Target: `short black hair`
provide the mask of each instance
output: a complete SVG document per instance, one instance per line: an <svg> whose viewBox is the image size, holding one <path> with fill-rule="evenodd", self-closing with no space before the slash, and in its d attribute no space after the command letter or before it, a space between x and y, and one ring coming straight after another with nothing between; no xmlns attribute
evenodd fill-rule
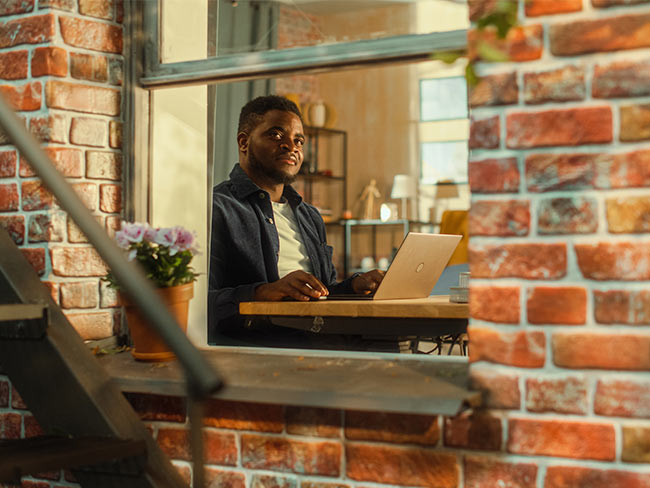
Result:
<svg viewBox="0 0 650 488"><path fill-rule="evenodd" d="M239 120L238 133L243 131L250 133L261 121L263 115L272 110L278 110L291 112L297 115L303 123L301 113L296 104L290 100L284 97L275 95L267 95L258 97L245 104L241 110Z"/></svg>

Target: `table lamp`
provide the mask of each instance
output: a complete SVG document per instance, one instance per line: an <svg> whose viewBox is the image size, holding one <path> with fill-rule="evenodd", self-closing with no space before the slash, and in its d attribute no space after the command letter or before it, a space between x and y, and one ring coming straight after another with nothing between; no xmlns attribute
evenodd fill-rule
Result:
<svg viewBox="0 0 650 488"><path fill-rule="evenodd" d="M396 174L394 178L391 194L391 198L396 199L402 199L402 212L401 219L408 219L407 210L407 199L415 195L415 187L413 179L409 175L403 174Z"/></svg>

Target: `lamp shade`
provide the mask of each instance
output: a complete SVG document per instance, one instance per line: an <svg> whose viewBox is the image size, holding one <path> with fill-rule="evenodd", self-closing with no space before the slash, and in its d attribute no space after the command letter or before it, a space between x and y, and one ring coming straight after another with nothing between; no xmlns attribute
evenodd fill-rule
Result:
<svg viewBox="0 0 650 488"><path fill-rule="evenodd" d="M391 194L391 198L395 199L404 198L409 198L415 196L415 185L413 179L409 175L403 174L397 174L394 178Z"/></svg>

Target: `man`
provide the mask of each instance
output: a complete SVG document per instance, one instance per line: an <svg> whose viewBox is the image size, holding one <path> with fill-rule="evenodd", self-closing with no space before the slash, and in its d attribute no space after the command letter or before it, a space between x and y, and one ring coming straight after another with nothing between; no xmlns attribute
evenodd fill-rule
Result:
<svg viewBox="0 0 650 488"><path fill-rule="evenodd" d="M383 271L375 270L338 282L332 260L332 248L327 244L325 226L316 208L306 203L291 186L302 165L305 139L300 111L293 102L278 96L263 96L248 102L241 110L237 138L239 159L228 180L214 187L209 288L209 315L208 340L210 344L232 344L289 347L319 347L348 348L348 338L318 336L261 322L246 325L237 312L241 301L269 301L292 299L305 301L333 293L369 293L375 290L383 277Z"/></svg>

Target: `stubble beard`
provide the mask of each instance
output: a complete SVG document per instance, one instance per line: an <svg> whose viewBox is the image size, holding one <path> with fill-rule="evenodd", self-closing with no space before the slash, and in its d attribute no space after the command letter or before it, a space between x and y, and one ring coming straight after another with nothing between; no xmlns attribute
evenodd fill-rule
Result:
<svg viewBox="0 0 650 488"><path fill-rule="evenodd" d="M253 172L271 183L276 184L290 185L296 180L297 176L288 174L274 168L266 167L255 155L255 150L251 147L249 151L249 166Z"/></svg>

